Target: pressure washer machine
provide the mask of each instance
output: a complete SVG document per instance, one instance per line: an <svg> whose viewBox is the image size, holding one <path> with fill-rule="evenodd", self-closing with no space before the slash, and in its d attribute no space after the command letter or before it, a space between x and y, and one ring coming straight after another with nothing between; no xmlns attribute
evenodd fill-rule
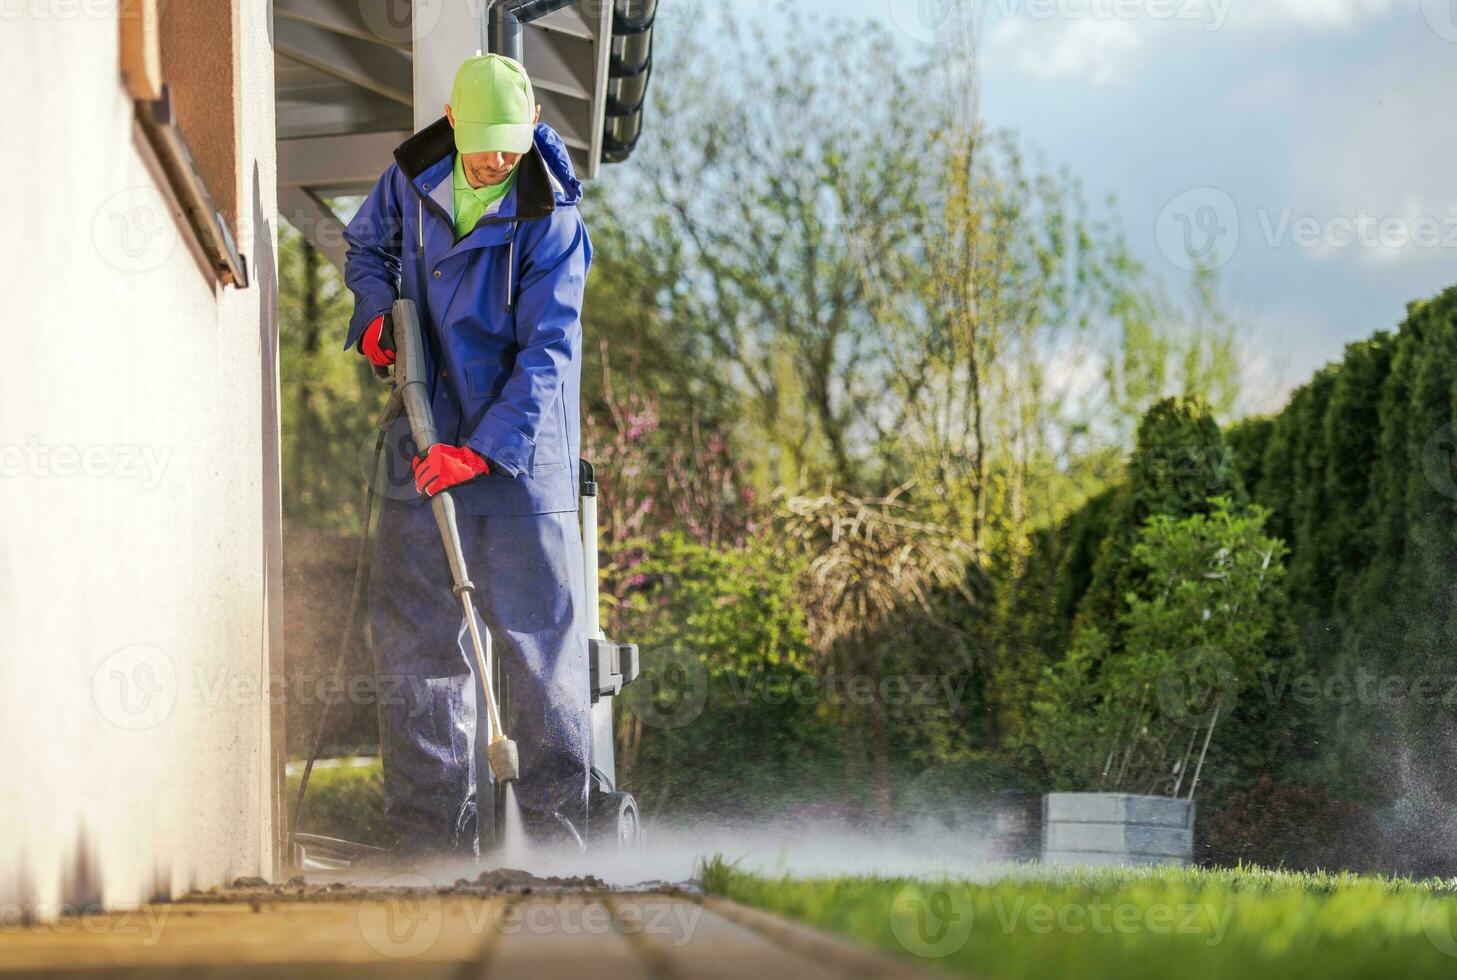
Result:
<svg viewBox="0 0 1457 980"><path fill-rule="evenodd" d="M610 641L601 629L598 575L597 479L591 463L581 459L579 478L587 643L591 700L590 726L592 755L586 834L587 843L594 848L625 850L639 845L644 835L636 799L616 786L612 701L640 674L637 644ZM433 495L431 505L472 648L477 698L477 834L483 856L499 846L505 823L506 785L520 775L517 748L501 724L511 694L499 658L493 656L490 636L476 614L472 584L459 537L454 501L448 490ZM407 418L416 453L423 454L438 441L431 412L426 377L426 353L417 309L412 300L400 299L392 309L392 337L383 338L385 345L398 351L394 369L376 369L376 375L391 385L390 399L376 423L376 443L363 511L363 524L346 631L334 669L335 676L342 672L349 646L359 636L364 594L372 558L375 482L389 432L402 413ZM384 849L297 830L310 776L327 731L329 704L325 704L318 720L291 813L290 851L295 867L305 870L343 870ZM488 792L494 805L482 805Z"/></svg>

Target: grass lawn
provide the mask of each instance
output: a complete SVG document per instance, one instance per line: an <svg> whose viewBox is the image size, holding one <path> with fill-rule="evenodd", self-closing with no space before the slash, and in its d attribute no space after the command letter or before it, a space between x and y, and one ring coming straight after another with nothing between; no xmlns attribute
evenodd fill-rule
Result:
<svg viewBox="0 0 1457 980"><path fill-rule="evenodd" d="M718 856L701 866L702 885L710 892L807 922L891 951L915 955L930 968L988 978L1117 978L1121 980L1312 978L1457 978L1457 881L1416 881L1347 875L1281 873L1261 870L1079 869L1057 872L1026 868L1007 869L980 880L853 878L823 879L768 878L744 873Z"/></svg>
<svg viewBox="0 0 1457 980"><path fill-rule="evenodd" d="M316 766L312 772L298 830L318 834L385 847L391 839L384 817L382 767L376 758L369 765L335 764L338 760L328 760ZM287 807L292 808L301 776L291 770L287 778Z"/></svg>

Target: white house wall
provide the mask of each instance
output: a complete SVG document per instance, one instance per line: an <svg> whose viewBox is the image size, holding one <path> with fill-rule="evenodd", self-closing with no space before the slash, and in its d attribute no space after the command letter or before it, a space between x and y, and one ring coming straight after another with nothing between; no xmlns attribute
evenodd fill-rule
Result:
<svg viewBox="0 0 1457 980"><path fill-rule="evenodd" d="M168 212L119 74L116 7L96 0L31 0L0 9L0 305L0 903L24 902L46 916L59 902L93 898L126 905L150 893L273 871L268 679L271 635L279 635L278 596L270 607L268 591L278 566L276 318L273 74L266 1L244 0L240 17L238 244L253 280L246 290L220 287L199 265L186 230ZM87 881L75 880L88 855Z"/></svg>

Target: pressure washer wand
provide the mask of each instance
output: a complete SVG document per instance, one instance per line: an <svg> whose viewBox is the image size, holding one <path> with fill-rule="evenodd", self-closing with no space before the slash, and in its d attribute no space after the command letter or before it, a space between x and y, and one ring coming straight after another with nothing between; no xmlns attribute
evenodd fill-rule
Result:
<svg viewBox="0 0 1457 980"><path fill-rule="evenodd" d="M474 604L474 586L469 578L459 532L454 501L449 491L440 491L430 498L431 506L445 549L455 593L461 604L474 652L481 693L484 697L492 734L487 750L488 762L498 781L507 782L519 778L519 757L516 743L505 736ZM418 453L422 456L439 441L430 404L425 368L425 352L417 308L413 300L399 299L393 307L393 340L397 355L393 376L395 391L402 401Z"/></svg>

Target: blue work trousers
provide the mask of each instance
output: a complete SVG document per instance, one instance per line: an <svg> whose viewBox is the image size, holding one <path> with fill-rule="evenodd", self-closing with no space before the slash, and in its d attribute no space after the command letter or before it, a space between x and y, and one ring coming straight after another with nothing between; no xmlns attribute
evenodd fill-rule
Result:
<svg viewBox="0 0 1457 980"><path fill-rule="evenodd" d="M491 805L494 790L476 736L479 691L473 655L459 599L454 594L442 543L430 506L387 499L382 508L369 591L372 637L380 686L379 717L386 811L401 850L444 853L474 853L477 785L485 808ZM548 835L566 825L579 834L585 827L590 760L590 701L583 598L583 563L577 514L564 512L521 516L458 516L461 538L479 615L492 637L493 655L500 658L507 692L503 727L519 747L520 775L515 791L529 830L539 828Z"/></svg>

